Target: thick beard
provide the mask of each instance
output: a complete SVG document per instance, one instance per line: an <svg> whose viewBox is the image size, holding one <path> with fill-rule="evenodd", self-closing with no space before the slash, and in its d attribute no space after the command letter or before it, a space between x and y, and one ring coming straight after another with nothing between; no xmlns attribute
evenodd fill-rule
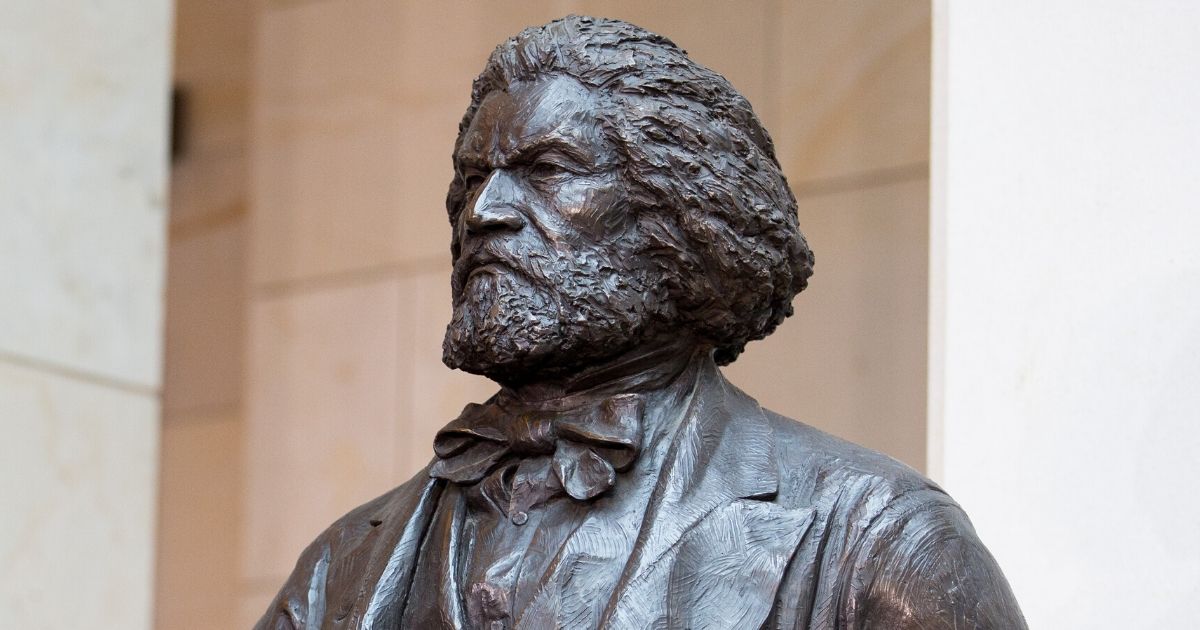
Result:
<svg viewBox="0 0 1200 630"><path fill-rule="evenodd" d="M667 304L653 284L645 281L645 268L614 269L596 255L579 257L570 264L560 261L541 264L537 278L508 268L475 273L456 294L453 314L443 342L443 360L449 367L485 376L503 384L517 384L543 377L565 375L627 352L650 337Z"/></svg>

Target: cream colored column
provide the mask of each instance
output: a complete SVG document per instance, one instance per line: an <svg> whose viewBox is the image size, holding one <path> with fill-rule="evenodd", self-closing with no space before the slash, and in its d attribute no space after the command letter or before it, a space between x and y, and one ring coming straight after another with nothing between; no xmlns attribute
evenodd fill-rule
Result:
<svg viewBox="0 0 1200 630"><path fill-rule="evenodd" d="M76 627L134 629L150 628L159 406L170 20L170 3L165 0L70 2L63 0L17 0L5 3L0 26L0 283L0 460L0 627L30 629Z"/></svg>
<svg viewBox="0 0 1200 630"><path fill-rule="evenodd" d="M1003 567L1033 628L1152 628L1190 625L1200 593L1200 494L1195 487L1200 475L1200 214L1197 210L1200 154L1200 40L1196 36L1200 5L1188 2L1082 1L1049 3L1010 2L937 3L935 16L930 458L936 475L964 506Z"/></svg>

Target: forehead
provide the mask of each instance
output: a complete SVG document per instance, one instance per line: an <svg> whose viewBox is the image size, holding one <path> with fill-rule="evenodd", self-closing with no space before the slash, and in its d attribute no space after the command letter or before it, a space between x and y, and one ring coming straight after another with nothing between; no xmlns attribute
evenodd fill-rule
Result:
<svg viewBox="0 0 1200 630"><path fill-rule="evenodd" d="M495 90L484 99L467 129L457 158L465 160L483 160L503 163L523 150L547 140L558 140L599 154L605 147L596 113L600 102L593 92L570 76L552 76L529 82L514 83L507 91Z"/></svg>

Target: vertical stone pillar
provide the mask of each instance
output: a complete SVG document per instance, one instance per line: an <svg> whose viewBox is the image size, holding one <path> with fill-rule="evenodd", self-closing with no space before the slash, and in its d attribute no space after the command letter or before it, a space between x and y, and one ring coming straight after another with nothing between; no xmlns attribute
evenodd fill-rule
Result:
<svg viewBox="0 0 1200 630"><path fill-rule="evenodd" d="M0 290L0 458L0 626L27 629L76 627L136 629L150 627L159 410L171 4L166 0L71 2L64 0L17 0L5 3L0 26Z"/></svg>
<svg viewBox="0 0 1200 630"><path fill-rule="evenodd" d="M1074 2L1050 3L935 3L931 258L930 464L934 474L963 505L1006 572L1032 627L1167 627L1194 616L1194 602L1200 594L1200 494L1193 487L1200 475L1200 259L1199 164L1200 160L1200 42L1195 32L1200 6L1185 2Z"/></svg>

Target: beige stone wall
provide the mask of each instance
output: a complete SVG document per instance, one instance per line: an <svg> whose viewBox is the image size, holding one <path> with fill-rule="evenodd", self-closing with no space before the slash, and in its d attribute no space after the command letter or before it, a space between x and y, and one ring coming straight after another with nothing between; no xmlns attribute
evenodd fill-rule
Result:
<svg viewBox="0 0 1200 630"><path fill-rule="evenodd" d="M0 28L0 286L0 463L0 627L38 630L55 628L145 629L151 626L161 353L170 25L169 1L71 3L61 0L19 0L5 3Z"/></svg>
<svg viewBox="0 0 1200 630"><path fill-rule="evenodd" d="M246 626L257 617L311 537L340 514L400 483L429 460L431 435L467 403L488 396L495 387L483 379L449 371L439 362L442 331L448 314L449 232L443 200L451 169L449 153L471 83L494 44L523 27L574 12L621 17L665 34L732 81L756 106L775 138L783 165L800 200L800 219L819 260L811 288L796 301L797 313L770 341L753 344L728 374L767 406L921 466L924 462L929 48L929 8L927 2L635 2L631 1L437 2L305 0L260 2L249 17L227 2L180 1L179 73L221 74L208 88L216 110L248 93L220 82L238 83L251 94L244 120L230 114L204 132L234 151L194 163L191 181L176 175L173 202L194 217L176 215L169 324L159 625L189 629L187 611L208 611L214 627ZM215 30L220 20L239 20L251 34L233 45L212 34L206 44L184 37L190 21ZM205 59L204 45L249 52L240 58ZM181 604L189 580L208 594Z"/></svg>
<svg viewBox="0 0 1200 630"><path fill-rule="evenodd" d="M167 630L219 630L247 626L236 610L243 588L238 561L242 553L240 534L245 470L242 457L245 430L243 406L247 264L249 108L252 73L255 3L238 0L179 0L176 4L174 83L182 96L182 149L172 165L165 335L161 473L155 626Z"/></svg>

